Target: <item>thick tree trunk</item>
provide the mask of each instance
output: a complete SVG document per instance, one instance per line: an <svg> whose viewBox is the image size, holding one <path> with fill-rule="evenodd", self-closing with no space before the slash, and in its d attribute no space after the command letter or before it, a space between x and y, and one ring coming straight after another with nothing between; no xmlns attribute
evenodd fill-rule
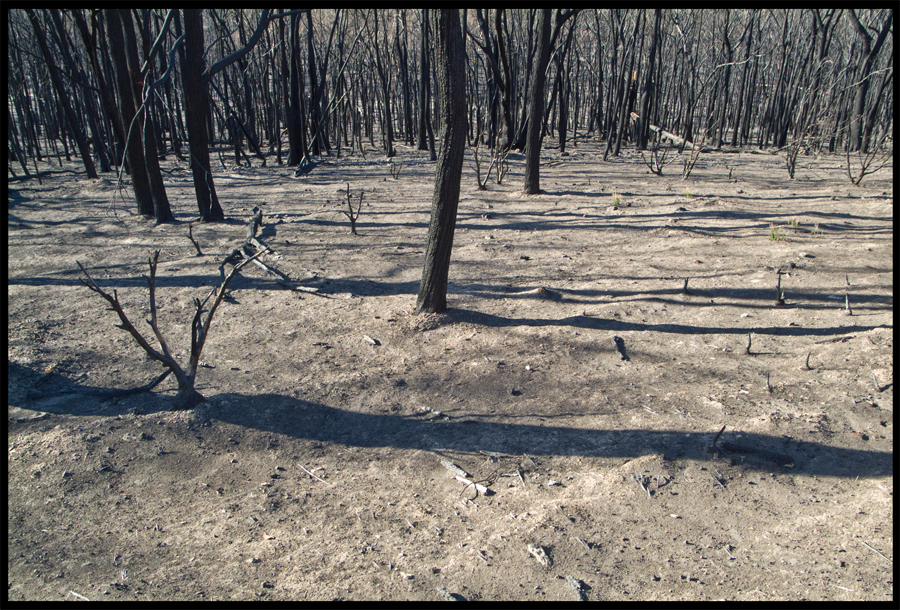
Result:
<svg viewBox="0 0 900 610"><path fill-rule="evenodd" d="M171 222L175 220L170 208L157 157L158 151L156 144L156 130L149 107L145 107L139 113L133 132L133 136L142 140L144 148L144 162L155 213L157 225ZM135 107L140 109L143 92L142 88L143 80L141 76L137 51L137 45L132 18L128 10L120 8L119 13L125 37L125 53ZM145 78L152 78L152 72L148 72Z"/></svg>
<svg viewBox="0 0 900 610"><path fill-rule="evenodd" d="M544 111L546 71L550 57L551 17L551 9L541 9L538 14L537 27L539 37L537 43L537 60L534 65L534 69L528 103L528 123L525 155L526 159L524 194L538 194L540 190L540 154L542 142L542 122Z"/></svg>
<svg viewBox="0 0 900 610"><path fill-rule="evenodd" d="M440 119L440 149L437 162L430 225L422 280L414 313L436 313L444 311L447 306L446 297L450 262L459 196L466 130L465 67L465 49L458 9L431 10L438 83L437 96Z"/></svg>
<svg viewBox="0 0 900 610"><path fill-rule="evenodd" d="M125 154L132 179L132 185L139 214L146 216L154 215L155 210L144 158L144 151L140 134L140 127L134 119L136 112L131 82L128 73L124 36L119 10L111 9L106 12L108 20L107 32L109 37L110 53L114 60L116 83L119 94L119 114L124 133Z"/></svg>
<svg viewBox="0 0 900 610"><path fill-rule="evenodd" d="M501 104L504 123L506 132L505 137L505 143L502 148L507 151L513 145L514 131L510 98L510 69L506 49L506 44L503 37L503 30L502 23L503 9L497 9L495 17L494 26L497 38L498 56L500 60L503 72L503 78L500 84L501 94Z"/></svg>
<svg viewBox="0 0 900 610"><path fill-rule="evenodd" d="M183 59L182 74L192 174L201 218L203 222L222 222L225 218L217 197L210 169L207 126L208 112L208 100L202 80L204 43L202 13L202 9L183 9L185 37L185 53Z"/></svg>

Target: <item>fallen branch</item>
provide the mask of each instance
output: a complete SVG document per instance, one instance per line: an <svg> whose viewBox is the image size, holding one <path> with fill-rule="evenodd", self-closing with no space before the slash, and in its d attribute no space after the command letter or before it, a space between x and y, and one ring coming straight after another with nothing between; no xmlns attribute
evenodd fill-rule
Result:
<svg viewBox="0 0 900 610"><path fill-rule="evenodd" d="M755 447L737 444L729 441L722 441L717 445L718 439L726 427L724 425L714 439L711 449L716 453L721 455L720 449L735 453L741 453L755 455L777 463L786 467L794 467L794 459L790 456Z"/></svg>
<svg viewBox="0 0 900 610"><path fill-rule="evenodd" d="M248 226L245 241L239 248L235 248L222 262L219 267L221 276L224 277L224 267L226 263L231 263L243 257L247 262L251 261L279 284L290 290L311 293L318 293L318 288L310 287L295 286L290 277L279 270L255 258L262 254L276 254L274 250L256 238L256 232L262 224L263 217L262 212L258 207L254 206L253 215Z"/></svg>
<svg viewBox="0 0 900 610"><path fill-rule="evenodd" d="M692 150L695 148L694 144L687 140L681 137L664 130L657 126L652 124L647 127L652 131L659 133L662 137L670 140L674 143L685 148Z"/></svg>
<svg viewBox="0 0 900 610"><path fill-rule="evenodd" d="M463 490L463 492L470 487L474 487L476 491L481 493L483 495L491 495L493 491L485 487L479 483L471 481L461 476L455 476L454 478L459 481L465 484L466 486Z"/></svg>

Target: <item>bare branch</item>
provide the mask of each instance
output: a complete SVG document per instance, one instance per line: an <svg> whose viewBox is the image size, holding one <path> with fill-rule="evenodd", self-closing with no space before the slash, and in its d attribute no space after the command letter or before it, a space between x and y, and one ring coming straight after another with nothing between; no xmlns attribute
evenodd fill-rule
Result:
<svg viewBox="0 0 900 610"><path fill-rule="evenodd" d="M218 295L201 325L199 319L203 312L201 308L206 299L201 303L195 298L195 304L197 308L192 326L192 341L189 368L191 374L195 373L205 341L207 337L215 311L221 302L229 284L233 278L244 266L253 261L266 251L261 250L234 267L223 282L218 288Z"/></svg>
<svg viewBox="0 0 900 610"><path fill-rule="evenodd" d="M147 341L133 325L130 321L120 305L117 295L117 291L113 291L113 296L111 296L99 287L80 262L76 261L87 279L79 278L84 285L104 298L110 305L112 310L116 312L122 323L116 326L130 333L141 347L153 358L176 371L176 376L181 369L177 362L172 358L159 352L151 347Z"/></svg>
<svg viewBox="0 0 900 610"><path fill-rule="evenodd" d="M309 12L309 8L276 15L270 15L271 9L264 9L255 31L245 45L240 49L217 62L210 67L203 73L202 78L204 84L209 82L213 76L225 68L239 60L253 49L263 34L269 22L278 17L284 16L288 14Z"/></svg>
<svg viewBox="0 0 900 610"><path fill-rule="evenodd" d="M170 352L165 340L158 327L157 320L157 307L155 297L155 280L158 258L161 250L156 250L151 258L149 258L150 276L146 278L149 289L149 297L151 312L151 318L148 322L152 329L161 347L163 354L171 358Z"/></svg>
<svg viewBox="0 0 900 610"><path fill-rule="evenodd" d="M146 57L145 61L141 69L141 75L143 76L150 70L152 58L158 50L168 30L168 28L174 16L176 9L169 9L163 24L158 35ZM183 37L180 37L173 48L173 52L177 46ZM170 67L172 63L172 57L170 54Z"/></svg>

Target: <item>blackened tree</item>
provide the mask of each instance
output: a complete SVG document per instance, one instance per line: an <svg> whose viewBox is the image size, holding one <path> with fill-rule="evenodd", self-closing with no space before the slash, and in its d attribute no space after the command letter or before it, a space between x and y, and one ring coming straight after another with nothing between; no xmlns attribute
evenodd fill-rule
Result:
<svg viewBox="0 0 900 610"><path fill-rule="evenodd" d="M436 99L440 122L439 141L431 215L423 275L414 313L440 313L448 307L446 297L450 262L460 190L460 183L465 145L467 109L465 95L466 78L465 61L465 47L458 9L441 9L432 11L431 22L435 45L435 65L437 76L437 92Z"/></svg>

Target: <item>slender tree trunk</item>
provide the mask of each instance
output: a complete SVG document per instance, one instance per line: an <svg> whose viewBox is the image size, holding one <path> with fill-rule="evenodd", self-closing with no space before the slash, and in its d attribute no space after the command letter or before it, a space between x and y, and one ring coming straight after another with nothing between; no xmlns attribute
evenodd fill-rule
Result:
<svg viewBox="0 0 900 610"><path fill-rule="evenodd" d="M421 26L419 56L419 71L418 112L417 150L428 150L428 127L427 123L430 85L429 80L430 69L428 59L428 9L421 9Z"/></svg>
<svg viewBox="0 0 900 610"><path fill-rule="evenodd" d="M654 88L653 78L657 51L661 16L661 9L654 9L654 23L651 32L650 48L648 52L648 67L645 74L643 90L640 101L637 144L638 149L642 150L646 148L649 131L650 119L649 115L650 103Z"/></svg>
<svg viewBox="0 0 900 610"><path fill-rule="evenodd" d="M88 178L98 178L87 141L77 117L70 105L68 96L56 68L45 38L41 25L31 9L24 9L33 27L36 39L46 62L52 85L57 94L58 99L63 111L71 133L79 150Z"/></svg>
<svg viewBox="0 0 900 610"><path fill-rule="evenodd" d="M458 9L440 9L430 11L432 17L438 85L437 96L440 119L440 149L437 162L430 224L422 280L414 313L439 313L447 308L446 298L451 255L459 196L466 130L465 67L465 47Z"/></svg>
<svg viewBox="0 0 900 610"><path fill-rule="evenodd" d="M617 122L616 135L615 142L612 150L613 156L618 156L621 149L621 145L628 123L631 102L635 93L634 88L636 85L633 75L633 71L636 53L635 49L641 20L641 16L636 16L634 29L631 39L631 48L629 61L627 69L625 66L625 58L623 55L622 64L622 95Z"/></svg>
<svg viewBox="0 0 900 610"><path fill-rule="evenodd" d="M863 54L862 65L857 76L857 87L851 116L849 148L851 152L862 149L864 128L863 124L867 95L870 84L870 77L875 60L891 27L893 19L893 10L888 10L882 29L875 41L860 22L852 8L849 12L851 24L856 28L863 45Z"/></svg>
<svg viewBox="0 0 900 610"><path fill-rule="evenodd" d="M321 155L322 139L319 129L323 127L321 118L319 88L320 88L317 75L313 24L311 11L306 13L307 21L307 41L308 67L310 83L310 107L309 111L311 132L311 141L312 153L315 157Z"/></svg>

